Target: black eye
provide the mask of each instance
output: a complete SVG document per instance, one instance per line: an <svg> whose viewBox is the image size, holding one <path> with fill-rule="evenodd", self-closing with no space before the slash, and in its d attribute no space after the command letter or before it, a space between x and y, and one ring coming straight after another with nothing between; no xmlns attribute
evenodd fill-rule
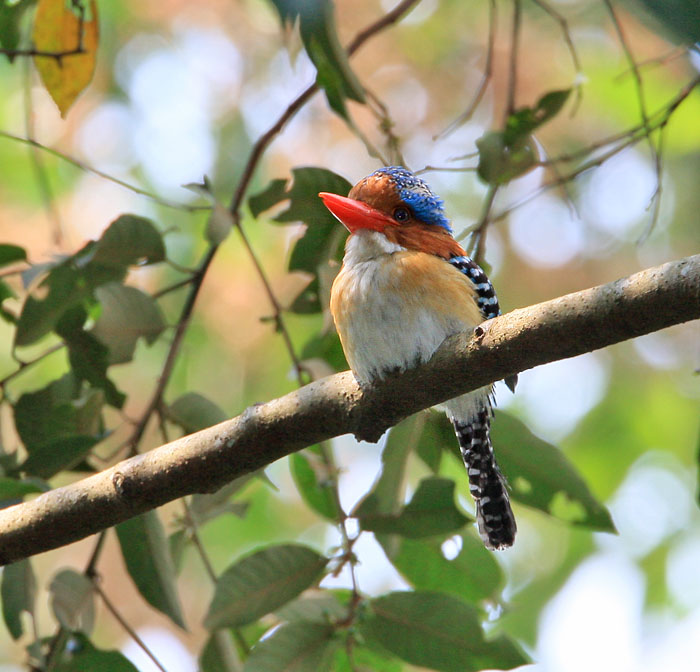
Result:
<svg viewBox="0 0 700 672"><path fill-rule="evenodd" d="M406 222L410 219L411 215L409 210L404 207L398 207L393 211L393 216L396 221L401 223Z"/></svg>

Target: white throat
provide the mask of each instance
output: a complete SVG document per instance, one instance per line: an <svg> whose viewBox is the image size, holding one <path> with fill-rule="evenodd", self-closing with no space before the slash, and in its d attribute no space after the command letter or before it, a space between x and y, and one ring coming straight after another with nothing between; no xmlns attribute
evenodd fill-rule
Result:
<svg viewBox="0 0 700 672"><path fill-rule="evenodd" d="M384 255L388 255L407 249L399 245L388 240L384 234L376 231L368 230L361 230L351 235L348 240L345 253L344 262L346 266L351 267L358 264L376 259Z"/></svg>

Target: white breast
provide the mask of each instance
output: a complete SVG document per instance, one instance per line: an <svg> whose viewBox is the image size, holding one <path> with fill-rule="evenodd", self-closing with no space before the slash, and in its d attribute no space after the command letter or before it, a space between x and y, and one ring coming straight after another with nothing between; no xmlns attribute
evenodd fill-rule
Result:
<svg viewBox="0 0 700 672"><path fill-rule="evenodd" d="M351 237L348 244L343 268L334 285L332 309L348 361L360 383L366 382L392 371L405 369L428 360L446 337L464 329L466 325L448 310L436 310L436 301L425 301L426 289L419 283L407 283L401 280L401 269L391 256L405 249L390 242L380 233L364 231Z"/></svg>

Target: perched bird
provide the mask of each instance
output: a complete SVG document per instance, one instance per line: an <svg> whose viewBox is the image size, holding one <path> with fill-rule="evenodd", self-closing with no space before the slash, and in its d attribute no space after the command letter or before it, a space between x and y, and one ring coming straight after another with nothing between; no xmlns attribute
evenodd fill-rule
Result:
<svg viewBox="0 0 700 672"><path fill-rule="evenodd" d="M460 331L472 330L483 321L501 314L493 286L485 274L454 238L441 201L424 181L405 168L395 166L379 169L356 184L347 197L325 192L319 194L327 208L350 232L345 248L343 265L332 286L330 308L348 361L359 383L366 384L392 371L403 370L428 360L446 338ZM493 391L490 385L450 400L446 404L447 414L454 427L468 474L470 491L475 501L478 527L485 545L490 549L503 549L513 544L516 528L505 481L496 463L489 435Z"/></svg>

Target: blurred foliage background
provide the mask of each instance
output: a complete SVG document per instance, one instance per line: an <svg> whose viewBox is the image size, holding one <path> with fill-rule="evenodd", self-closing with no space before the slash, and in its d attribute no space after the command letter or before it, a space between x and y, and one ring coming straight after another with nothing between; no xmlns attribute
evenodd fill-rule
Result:
<svg viewBox="0 0 700 672"><path fill-rule="evenodd" d="M230 203L255 143L317 75L305 48L326 28L279 22L294 2L116 1L99 3L99 45L93 79L63 118L28 56L0 60L0 241L25 248L28 261L17 258L0 270L5 286L1 332L3 499L10 503L22 495L8 480L27 484L28 493L75 480L82 470L103 468L133 449L142 451L296 388L297 382L346 368L325 306L343 230L329 228L307 271L289 271L290 251L308 250L306 227L284 209L298 207L313 222L313 179L292 207L271 196L242 210L243 241L224 214L212 225L210 202ZM304 166L324 168L353 183L386 161L406 163L443 197L457 234L482 223L479 247L505 312L698 252L700 140L699 53L683 45L699 40L700 22L694 2L502 1L422 0L398 22L367 41L352 59L347 91L314 95L283 128L257 162L245 199ZM477 605L487 632L509 635L533 659L533 670L696 670L700 662L700 519L696 505L700 333L693 323L521 374L516 395L500 385L493 441L515 453L555 443L586 483L592 509L605 503L618 534L590 530L610 527L604 512L592 525L572 525L582 514L566 497L545 502L550 514L518 505L519 536L514 549L490 557L474 546L474 530L442 535L437 546L461 585L463 572L482 587L464 599ZM133 362L109 366L109 379L126 397L122 408L99 405L100 437L87 458L46 472L16 469L26 455L16 423L19 401L75 368L60 345L70 328L15 346L17 317L42 265L75 253L126 212L152 221L168 259L149 248L144 265L126 257L118 272L157 305L155 317L140 326ZM100 591L168 671L239 669L211 647L198 664L208 634L203 624L214 593L201 548L216 576L254 548L297 542L335 556L347 543L319 504L329 465L315 452L295 464L284 459L206 508L196 528L179 502L159 510L177 564L179 599L157 612L138 593L138 569L127 568L128 541L148 532L136 529L107 536L95 569ZM21 669L36 638L47 638L49 648L71 629L90 634L92 645L77 636L73 647L119 649L141 670L158 669L99 598L96 621L67 627L55 609L60 590L91 595L93 583L72 585L94 554L95 538L33 558L35 608L7 607L12 585L29 586L26 564L3 582L3 606L14 628L0 633L0 670ZM485 183L476 143L516 109L531 108L549 92L571 90L565 105L537 128L528 169ZM349 548L355 555L354 577L363 595L378 596L422 582L386 558L388 541L364 532ZM348 512L373 487L383 448L342 437L332 442L341 505ZM217 230L223 241L207 271L164 397L141 437L133 441L164 365L193 276ZM342 45L393 7L389 0L336 0L335 20ZM35 3L0 1L0 34L4 50L29 48ZM429 411L388 434L399 447L422 433L448 452L451 440ZM360 648L354 665L336 652L332 669L414 669L379 648ZM407 501L436 464L429 446L406 459ZM458 509L470 511L466 477L457 462L444 457L439 473L456 481ZM352 583L348 563L321 582L343 602ZM274 622L263 619L236 631L238 656ZM302 372L296 370L256 263L263 268ZM647 140L638 128L678 99L671 117ZM483 79L490 44L492 72L472 116L458 124ZM313 278L321 313L294 304ZM25 423L40 422L43 399L25 398ZM103 292L81 318L91 327L108 301ZM549 462L536 489L563 476ZM367 103L351 100L354 75L367 93ZM477 562L486 575L479 579L457 562ZM569 155L573 159L543 166L537 162ZM208 188L183 188L208 176ZM178 601L187 630L176 627ZM318 12L323 3L299 3ZM75 572L58 581L66 566Z"/></svg>

